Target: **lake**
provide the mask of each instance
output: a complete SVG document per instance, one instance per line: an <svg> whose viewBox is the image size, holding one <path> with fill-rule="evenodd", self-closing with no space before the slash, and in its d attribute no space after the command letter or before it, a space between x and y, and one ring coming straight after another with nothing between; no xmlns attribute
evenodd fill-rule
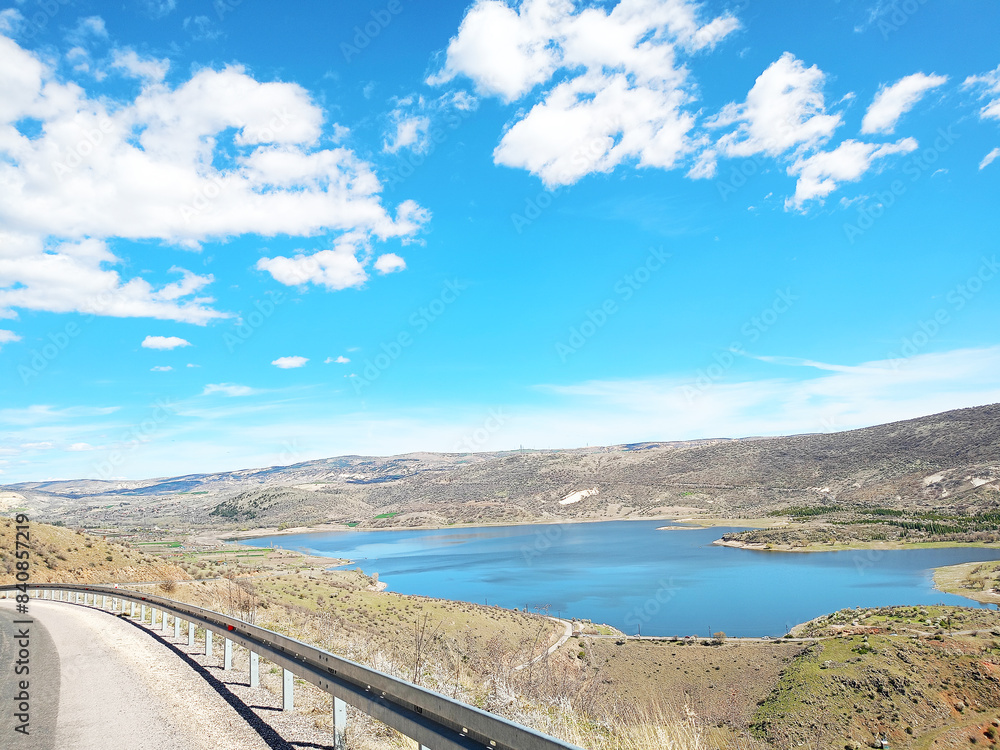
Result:
<svg viewBox="0 0 1000 750"><path fill-rule="evenodd" d="M761 552L712 545L723 533L740 529L719 528L659 531L665 520L492 527L453 527L437 530L353 531L275 536L246 540L254 546L278 546L314 554L351 559L368 574L378 573L390 591L535 610L607 623L632 635L705 635L721 630L732 636L782 635L793 625L842 608L945 603L966 606L986 606L933 589L932 569L943 565L1000 559L1000 550L975 548L789 553Z"/></svg>

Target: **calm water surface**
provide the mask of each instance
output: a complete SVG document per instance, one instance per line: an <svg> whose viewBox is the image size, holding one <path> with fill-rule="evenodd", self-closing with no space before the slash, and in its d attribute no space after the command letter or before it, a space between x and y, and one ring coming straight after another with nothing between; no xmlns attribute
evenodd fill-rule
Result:
<svg viewBox="0 0 1000 750"><path fill-rule="evenodd" d="M941 603L980 607L975 601L933 590L932 569L943 565L1000 559L1000 550L968 548L804 553L766 553L715 546L710 543L732 528L657 531L665 520L555 525L328 533L275 536L248 540L254 546L276 545L309 553L351 559L368 574L378 573L391 591L512 607L547 608L551 614L606 622L630 634L665 635L707 634L719 630L735 636L782 635L794 624L846 607Z"/></svg>

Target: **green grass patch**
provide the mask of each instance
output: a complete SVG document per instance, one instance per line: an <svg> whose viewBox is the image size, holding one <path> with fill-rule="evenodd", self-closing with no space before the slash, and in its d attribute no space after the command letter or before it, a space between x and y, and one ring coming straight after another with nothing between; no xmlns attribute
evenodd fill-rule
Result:
<svg viewBox="0 0 1000 750"><path fill-rule="evenodd" d="M376 519L382 519L391 518L399 514L399 512L389 512L385 513L379 514L373 517Z"/></svg>

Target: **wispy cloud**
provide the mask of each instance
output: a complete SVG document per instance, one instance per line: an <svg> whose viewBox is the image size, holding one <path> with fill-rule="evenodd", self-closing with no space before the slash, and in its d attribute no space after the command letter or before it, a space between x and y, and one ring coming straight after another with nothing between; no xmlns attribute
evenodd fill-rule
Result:
<svg viewBox="0 0 1000 750"><path fill-rule="evenodd" d="M252 395L258 391L248 386L229 383L220 383L218 384L207 384L204 388L202 395L206 395L221 394L228 397L236 397Z"/></svg>

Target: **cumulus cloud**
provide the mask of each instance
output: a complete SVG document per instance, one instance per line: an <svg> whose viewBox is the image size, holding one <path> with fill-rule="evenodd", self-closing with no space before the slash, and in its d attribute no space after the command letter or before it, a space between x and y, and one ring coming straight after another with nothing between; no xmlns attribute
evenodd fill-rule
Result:
<svg viewBox="0 0 1000 750"><path fill-rule="evenodd" d="M901 79L892 85L882 86L875 96L862 121L861 132L866 134L879 133L892 133L901 116L913 108L927 92L942 85L947 82L948 77L933 74L915 73Z"/></svg>
<svg viewBox="0 0 1000 750"><path fill-rule="evenodd" d="M21 337L14 332L13 331L0 329L0 346L6 343L16 342L21 340Z"/></svg>
<svg viewBox="0 0 1000 750"><path fill-rule="evenodd" d="M986 99L986 104L980 109L980 117L984 119L989 118L1000 119L1000 65L997 68L980 75L969 76L962 84L963 88L976 91L981 99Z"/></svg>
<svg viewBox="0 0 1000 750"><path fill-rule="evenodd" d="M438 85L462 75L472 80L480 92L513 103L541 87L541 100L507 130L493 154L496 164L522 168L540 177L547 186L570 185L589 173L607 172L629 159L641 167L672 168L692 147L687 135L695 120L684 108L694 97L686 68L676 58L713 46L740 26L733 16L723 15L704 23L699 19L701 5L684 0L623 0L609 10L598 6L580 8L565 0L525 0L514 7L498 0L478 0L469 11L447 49L444 66L427 80Z"/></svg>
<svg viewBox="0 0 1000 750"><path fill-rule="evenodd" d="M68 451L79 452L90 451L95 450L95 447L85 442L79 442L69 445L67 448Z"/></svg>
<svg viewBox="0 0 1000 750"><path fill-rule="evenodd" d="M395 153L404 148L409 149L416 153L422 153L426 151L429 142L428 137L430 126L430 119L425 116L405 116L397 110L393 112L394 130L389 139L384 142L383 150L389 153Z"/></svg>
<svg viewBox="0 0 1000 750"><path fill-rule="evenodd" d="M168 245L196 249L201 243L245 235L330 236L357 232L365 263L370 242L412 237L430 215L410 200L397 206L394 217L381 201L381 185L370 165L347 148L325 146L324 113L296 83L259 82L238 65L199 71L175 87L162 82L167 62L143 58L130 51L115 53L114 65L142 80L142 91L132 100L114 100L103 95L90 96L80 85L60 79L53 63L24 49L6 36L0 36L0 81L5 82L0 104L0 184L6 185L0 209L0 317L13 317L15 307L51 311L90 310L101 315L146 316L201 324L225 315L213 309L214 300L199 293L214 279L177 269L183 280L158 288L141 278L124 279L112 267L124 263L106 247L109 240L158 240ZM24 135L16 125L29 118L43 125L36 135ZM99 20L86 19L75 34L99 35Z"/></svg>
<svg viewBox="0 0 1000 750"><path fill-rule="evenodd" d="M327 364L332 363L345 364L350 362L350 359L342 355L335 358L329 357L323 362Z"/></svg>
<svg viewBox="0 0 1000 750"><path fill-rule="evenodd" d="M979 165L979 169L981 170L993 163L1000 155L1000 146L991 150L982 160Z"/></svg>
<svg viewBox="0 0 1000 750"><path fill-rule="evenodd" d="M0 34L7 35L11 35L17 32L20 28L24 21L24 17L18 9L14 8L10 8L0 11Z"/></svg>
<svg viewBox="0 0 1000 750"><path fill-rule="evenodd" d="M168 372L173 370L173 366L155 366L151 368L151 372Z"/></svg>
<svg viewBox="0 0 1000 750"><path fill-rule="evenodd" d="M169 60L140 57L134 50L129 49L125 50L114 50L112 57L112 67L123 71L132 77L151 82L161 82L169 69Z"/></svg>
<svg viewBox="0 0 1000 750"><path fill-rule="evenodd" d="M281 369L291 369L303 367L309 360L305 357L299 356L285 356L277 359L271 362L271 364Z"/></svg>
<svg viewBox="0 0 1000 750"><path fill-rule="evenodd" d="M221 394L228 397L237 397L251 395L257 391L248 386L229 383L220 383L218 384L207 384L204 388L202 395L206 395Z"/></svg>
<svg viewBox="0 0 1000 750"><path fill-rule="evenodd" d="M374 264L374 268L381 274L387 274L403 270L407 267L403 258L396 254L392 253L380 255Z"/></svg>
<svg viewBox="0 0 1000 750"><path fill-rule="evenodd" d="M178 337L148 336L142 341L141 346L145 348L161 350L171 350L180 347L192 346L189 341Z"/></svg>
<svg viewBox="0 0 1000 750"><path fill-rule="evenodd" d="M869 170L874 162L889 155L909 153L915 150L918 144L913 138L904 138L893 144L873 144L847 140L831 151L820 152L798 160L787 170L789 174L798 176L795 194L785 202L786 208L801 209L806 202L812 200L820 201L836 189L839 183L846 181L856 181Z"/></svg>
<svg viewBox="0 0 1000 750"><path fill-rule="evenodd" d="M808 67L791 53L786 52L757 78L744 102L727 104L707 125L712 128L723 128L735 124L737 128L717 138L716 148L729 157L746 157L762 154L777 156L792 150L817 147L828 140L842 121L841 115L827 113L823 88L827 76L815 65Z"/></svg>

